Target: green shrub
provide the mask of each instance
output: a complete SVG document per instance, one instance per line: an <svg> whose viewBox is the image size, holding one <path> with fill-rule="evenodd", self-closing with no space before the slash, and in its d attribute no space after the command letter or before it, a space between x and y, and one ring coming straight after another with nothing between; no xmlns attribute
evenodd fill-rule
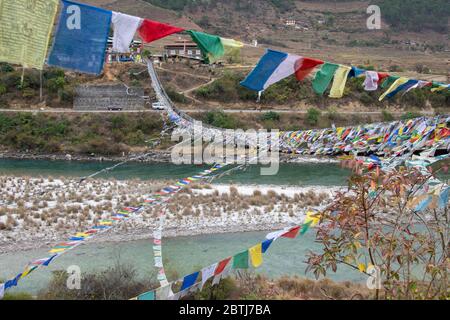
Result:
<svg viewBox="0 0 450 320"><path fill-rule="evenodd" d="M86 143L82 144L79 149L79 152L84 154L107 155L111 156L112 155L118 155L123 152L127 152L128 148L124 145L120 143L117 143L108 138L104 137L94 137L89 139Z"/></svg>
<svg viewBox="0 0 450 320"><path fill-rule="evenodd" d="M338 119L339 119L339 115L338 111L335 107L331 107L329 108L328 109L327 114L327 118L332 121L334 121Z"/></svg>
<svg viewBox="0 0 450 320"><path fill-rule="evenodd" d="M270 111L265 113L261 116L261 120L266 121L279 121L280 119L280 114L276 112L272 111Z"/></svg>
<svg viewBox="0 0 450 320"><path fill-rule="evenodd" d="M412 112L408 112L404 114L401 117L402 120L407 120L417 118L417 117L421 117L421 114L419 113Z"/></svg>
<svg viewBox="0 0 450 320"><path fill-rule="evenodd" d="M1 62L0 65L0 73L6 73L13 72L14 70L14 68L8 63Z"/></svg>
<svg viewBox="0 0 450 320"><path fill-rule="evenodd" d="M59 90L64 89L66 82L64 77L55 77L57 78L52 78L48 80L46 85L49 92L54 93L58 93Z"/></svg>
<svg viewBox="0 0 450 320"><path fill-rule="evenodd" d="M0 84L0 96L5 94L7 92L7 88L2 84Z"/></svg>
<svg viewBox="0 0 450 320"><path fill-rule="evenodd" d="M66 88L66 87L64 88L59 90L58 92L58 96L60 100L60 101L72 104L74 99L74 93L73 88Z"/></svg>
<svg viewBox="0 0 450 320"><path fill-rule="evenodd" d="M71 290L67 288L67 282L68 274L64 271L54 271L52 279L47 287L38 294L38 298L44 300L127 300L140 294L157 285L149 281L143 281L138 279L137 272L133 266L128 264L116 263L115 265L99 272L83 273L83 276L80 290ZM154 275L149 275L148 278L154 277Z"/></svg>
<svg viewBox="0 0 450 320"><path fill-rule="evenodd" d="M391 65L388 70L391 72L403 72L404 70L403 68L397 65Z"/></svg>
<svg viewBox="0 0 450 320"><path fill-rule="evenodd" d="M321 111L317 109L312 107L307 110L307 122L311 125L316 125L318 122L321 115Z"/></svg>
<svg viewBox="0 0 450 320"><path fill-rule="evenodd" d="M15 72L11 72L4 74L0 74L0 83L6 87L8 89L15 89L20 86L21 79L21 75L16 71Z"/></svg>
<svg viewBox="0 0 450 320"><path fill-rule="evenodd" d="M20 83L20 88L23 89L28 88L35 89L39 89L41 84L40 74L39 71L33 69L31 70L27 70L24 75L23 79L23 83Z"/></svg>
<svg viewBox="0 0 450 320"><path fill-rule="evenodd" d="M363 104L368 105L372 104L377 102L377 100L368 93L364 92L360 95L359 99Z"/></svg>
<svg viewBox="0 0 450 320"><path fill-rule="evenodd" d="M393 115L389 112L386 110L382 110L382 115L383 121L390 122L388 121L393 121L394 119Z"/></svg>
<svg viewBox="0 0 450 320"><path fill-rule="evenodd" d="M216 127L231 129L234 129L238 127L237 122L232 116L222 111L210 111L209 113L208 111L204 117L205 124L206 123Z"/></svg>
<svg viewBox="0 0 450 320"><path fill-rule="evenodd" d="M129 133L126 137L126 140L127 144L134 146L138 145L142 145L145 144L145 137L144 133L140 130L137 130L137 131Z"/></svg>
<svg viewBox="0 0 450 320"><path fill-rule="evenodd" d="M52 68L54 67L47 69L43 72L43 78L46 80L58 78L63 78L65 77L65 73L63 69L57 68Z"/></svg>
<svg viewBox="0 0 450 320"><path fill-rule="evenodd" d="M169 97L173 102L178 103L187 103L188 101L188 100L184 94L179 93L174 89L170 87L169 86L166 90L166 92Z"/></svg>
<svg viewBox="0 0 450 320"><path fill-rule="evenodd" d="M30 294L25 292L11 293L7 292L9 293L5 293L3 300L7 300L5 301L11 300L9 301L16 300L33 300L33 296Z"/></svg>
<svg viewBox="0 0 450 320"><path fill-rule="evenodd" d="M25 98L30 98L35 96L36 95L36 91L34 89L28 88L24 88L22 91L22 97Z"/></svg>
<svg viewBox="0 0 450 320"><path fill-rule="evenodd" d="M212 286L212 280L208 280L202 290L194 294L193 297L196 300L225 300L230 299L232 294L238 290L238 288L235 280L231 278L222 279L218 285Z"/></svg>

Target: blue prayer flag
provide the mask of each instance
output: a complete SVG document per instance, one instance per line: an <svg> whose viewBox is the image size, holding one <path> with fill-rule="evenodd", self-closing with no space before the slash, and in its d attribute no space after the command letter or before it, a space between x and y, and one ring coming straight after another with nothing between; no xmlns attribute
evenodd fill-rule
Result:
<svg viewBox="0 0 450 320"><path fill-rule="evenodd" d="M388 98L392 98L393 97L397 94L403 90L406 90L410 88L418 83L418 80L410 79L405 83L401 85L397 88L388 94L387 95Z"/></svg>
<svg viewBox="0 0 450 320"><path fill-rule="evenodd" d="M194 285L199 274L199 272L196 272L192 274L185 277L183 281L182 288L181 286L181 291L182 291L191 287Z"/></svg>
<svg viewBox="0 0 450 320"><path fill-rule="evenodd" d="M52 50L48 59L48 64L85 73L98 74L102 73L111 22L112 12L83 4L62 0L63 6Z"/></svg>
<svg viewBox="0 0 450 320"><path fill-rule="evenodd" d="M349 73L348 78L360 77L361 76L367 71L362 69L361 69L354 66L352 66L352 68L350 72Z"/></svg>
<svg viewBox="0 0 450 320"><path fill-rule="evenodd" d="M56 254L52 256L41 265L45 266L48 266L57 255Z"/></svg>
<svg viewBox="0 0 450 320"><path fill-rule="evenodd" d="M272 243L273 241L273 239L269 239L262 242L262 253L265 253L268 249Z"/></svg>
<svg viewBox="0 0 450 320"><path fill-rule="evenodd" d="M289 55L286 53L272 50L268 49L266 53L260 60L257 65L241 84L243 86L251 90L258 91L262 91L266 89L271 82L270 79L275 72L279 67L286 59ZM292 73L296 70L292 69Z"/></svg>

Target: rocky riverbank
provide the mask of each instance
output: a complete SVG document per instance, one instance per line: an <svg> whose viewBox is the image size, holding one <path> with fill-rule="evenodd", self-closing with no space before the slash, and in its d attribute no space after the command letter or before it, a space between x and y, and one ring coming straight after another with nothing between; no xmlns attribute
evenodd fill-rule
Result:
<svg viewBox="0 0 450 320"><path fill-rule="evenodd" d="M38 153L22 151L0 150L0 159L27 160L39 160L62 161L75 161L108 162L120 162L125 161L145 163L168 163L172 162L171 157L171 152L166 150L154 150L141 153L136 153L124 154L120 156L102 156L91 154L93 155L65 154L54 154ZM309 156L302 156L294 154L284 154L280 153L280 163L302 163L306 162L327 163L337 163L337 158Z"/></svg>
<svg viewBox="0 0 450 320"><path fill-rule="evenodd" d="M53 179L1 176L0 185L3 192L0 196L0 253L19 249L24 250L49 246L89 227L96 224L99 219L111 218L111 214L124 207L136 205L143 202L146 196L166 185L169 181L132 181L98 180L88 181L80 185L76 179ZM173 198L168 205L164 230L164 237L249 231L272 230L300 223L309 208L319 208L328 203L339 187L306 187L231 185L192 185ZM142 213L92 241L127 241L150 238L153 230L159 225L158 214L162 208L156 205L147 207Z"/></svg>

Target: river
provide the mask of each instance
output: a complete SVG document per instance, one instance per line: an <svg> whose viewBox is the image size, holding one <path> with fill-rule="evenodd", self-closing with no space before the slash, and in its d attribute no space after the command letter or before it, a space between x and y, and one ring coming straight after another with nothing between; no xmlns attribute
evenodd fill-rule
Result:
<svg viewBox="0 0 450 320"><path fill-rule="evenodd" d="M72 265L77 265L84 271L103 270L112 265L119 259L133 265L142 279L151 276L153 271L153 258L152 243L149 239L118 243L97 243L93 241L71 251L54 262L47 268L33 273L21 282L13 291L24 291L35 293L46 286L53 270L63 270ZM167 269L179 276L195 271L202 267L239 252L263 240L268 232L247 232L171 238L164 240L163 255L168 261ZM235 173L231 176L221 179L218 183L254 184L263 185L334 186L345 185L349 171L331 163L304 163L300 164L281 164L279 173L275 176L259 176L259 167L253 166L246 171ZM256 271L273 278L283 275L295 275L313 277L310 273L305 276L305 261L308 250L318 251L320 247L314 240L314 232L310 232L294 240L281 239L273 245L264 256L264 265ZM90 174L111 164L112 163L51 161L41 160L4 160L0 161L0 174L42 177L53 176L78 177ZM137 178L145 180L152 179L174 179L197 173L200 168L196 166L177 166L170 164L131 163L117 169L101 178L132 179ZM30 260L47 256L47 248L24 251L17 247L17 252L0 255L0 279L5 279L15 276ZM366 277L350 269L344 267L335 274L328 275L333 280L342 281L346 280L363 281Z"/></svg>

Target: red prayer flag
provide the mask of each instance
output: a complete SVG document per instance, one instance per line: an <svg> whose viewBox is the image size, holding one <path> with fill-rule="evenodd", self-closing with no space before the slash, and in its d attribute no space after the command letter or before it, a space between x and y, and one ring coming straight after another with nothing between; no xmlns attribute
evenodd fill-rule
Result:
<svg viewBox="0 0 450 320"><path fill-rule="evenodd" d="M296 238L300 229L300 226L298 226L291 229L291 230L282 235L282 237L289 238L293 239Z"/></svg>
<svg viewBox="0 0 450 320"><path fill-rule="evenodd" d="M304 80L314 69L316 66L324 63L325 62L320 60L309 58L303 58L298 60L295 67L296 71L296 78L300 81Z"/></svg>
<svg viewBox="0 0 450 320"><path fill-rule="evenodd" d="M231 259L231 257L228 258L218 263L217 267L214 273L214 276L216 276L222 273L227 265Z"/></svg>
<svg viewBox="0 0 450 320"><path fill-rule="evenodd" d="M378 79L378 84L381 84L384 79L390 76L388 75L390 74L386 73L378 72L378 76L379 80Z"/></svg>
<svg viewBox="0 0 450 320"><path fill-rule="evenodd" d="M140 36L144 42L148 43L165 37L172 34L184 31L183 29L166 24L146 19L144 19L138 31Z"/></svg>

